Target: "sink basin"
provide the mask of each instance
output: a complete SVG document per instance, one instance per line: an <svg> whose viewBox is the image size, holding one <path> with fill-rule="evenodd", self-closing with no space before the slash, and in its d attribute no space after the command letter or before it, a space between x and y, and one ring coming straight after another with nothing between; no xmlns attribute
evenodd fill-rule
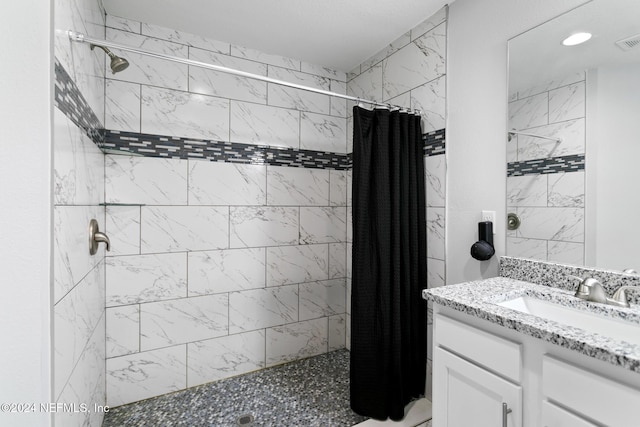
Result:
<svg viewBox="0 0 640 427"><path fill-rule="evenodd" d="M530 296L523 296L499 303L497 304L500 306L553 321L562 324L582 329L587 332L592 332L617 340L625 341L631 344L640 345L640 324L633 323L607 317L568 307L548 301L544 301Z"/></svg>

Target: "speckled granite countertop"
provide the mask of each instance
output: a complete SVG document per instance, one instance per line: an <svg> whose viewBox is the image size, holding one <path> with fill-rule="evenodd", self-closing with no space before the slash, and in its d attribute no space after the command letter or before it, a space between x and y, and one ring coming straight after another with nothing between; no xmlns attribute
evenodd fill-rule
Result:
<svg viewBox="0 0 640 427"><path fill-rule="evenodd" d="M640 306L632 304L631 308L618 308L606 305L586 302L574 297L571 291L531 283L505 277L497 277L479 281L475 281L423 290L423 297L436 303L522 333L633 371L640 373L640 346L532 315L497 305L498 303L522 296L531 296L535 298L560 304L565 306L640 325Z"/></svg>

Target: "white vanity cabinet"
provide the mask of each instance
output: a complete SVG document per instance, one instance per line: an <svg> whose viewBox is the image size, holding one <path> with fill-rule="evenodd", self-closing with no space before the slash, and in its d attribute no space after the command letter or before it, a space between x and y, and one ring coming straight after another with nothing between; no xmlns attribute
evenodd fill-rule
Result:
<svg viewBox="0 0 640 427"><path fill-rule="evenodd" d="M639 427L640 421L640 374L589 357L561 347L445 307L434 305L433 400L433 427L497 426L521 427L583 427L596 426Z"/></svg>

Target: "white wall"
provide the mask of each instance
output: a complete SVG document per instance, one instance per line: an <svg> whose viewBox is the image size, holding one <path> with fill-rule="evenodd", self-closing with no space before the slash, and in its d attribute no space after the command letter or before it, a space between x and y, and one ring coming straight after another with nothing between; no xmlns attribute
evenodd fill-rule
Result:
<svg viewBox="0 0 640 427"><path fill-rule="evenodd" d="M51 225L52 221L51 130L52 56L51 35L52 1L29 0L4 4L0 20L2 30L2 50L6 58L10 58L13 66L0 69L0 121L2 125L4 151L0 157L0 279L3 291L0 307L0 331L2 338L2 350L0 354L0 403L51 402L51 360L50 347L51 307L50 294L51 272ZM50 416L46 413L20 414L0 412L0 424L15 426L50 426Z"/></svg>
<svg viewBox="0 0 640 427"><path fill-rule="evenodd" d="M448 38L447 121L447 244L447 284L495 276L497 272L497 260L505 251L506 133L507 127L507 40L528 29L581 4L585 0L540 0L535 2L524 0L456 0L450 5ZM477 239L477 224L482 209L497 211L497 234L493 237L497 255L488 262L475 261L469 254L470 247Z"/></svg>
<svg viewBox="0 0 640 427"><path fill-rule="evenodd" d="M627 268L639 269L637 242L640 237L640 228L636 225L640 203L635 191L629 191L633 184L640 181L640 170L637 166L640 150L637 140L640 133L640 122L636 119L640 108L640 63L622 66L603 67L588 75L588 84L595 87L595 91L588 91L595 96L586 100L591 104L590 111L596 113L588 116L589 128L594 130L593 137L588 135L589 152L594 154L589 160L588 175L588 194L590 201L587 213L587 229L592 232L595 239L587 245L587 265L596 265L602 268L621 270Z"/></svg>

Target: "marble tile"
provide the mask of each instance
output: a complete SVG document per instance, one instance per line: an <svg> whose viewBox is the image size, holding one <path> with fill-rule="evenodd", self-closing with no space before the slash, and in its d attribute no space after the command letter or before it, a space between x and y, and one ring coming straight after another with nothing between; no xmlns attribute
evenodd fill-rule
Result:
<svg viewBox="0 0 640 427"><path fill-rule="evenodd" d="M269 54L256 50L231 44L231 56L245 59L279 67L300 71L301 65L299 60L284 57L277 55Z"/></svg>
<svg viewBox="0 0 640 427"><path fill-rule="evenodd" d="M549 122L552 123L574 119L585 117L586 101L585 82L581 82L549 91Z"/></svg>
<svg viewBox="0 0 640 427"><path fill-rule="evenodd" d="M380 63L387 58L397 51L401 49L407 45L411 42L410 32L408 32L403 34L384 48L371 57L361 63L361 69L368 69Z"/></svg>
<svg viewBox="0 0 640 427"><path fill-rule="evenodd" d="M432 81L418 87L411 89L410 94L411 99L409 104L403 103L397 105L411 105L411 108L420 110L422 113L422 129L423 133L429 132L445 128L446 110L446 77L442 76Z"/></svg>
<svg viewBox="0 0 640 427"><path fill-rule="evenodd" d="M347 317L344 313L339 315L329 317L328 344L328 352L345 348L346 332L346 327Z"/></svg>
<svg viewBox="0 0 640 427"><path fill-rule="evenodd" d="M215 40L198 35L186 32L147 23L143 23L141 30L142 34L148 36L194 47L220 53L229 54L230 50L230 45L227 43Z"/></svg>
<svg viewBox="0 0 640 427"><path fill-rule="evenodd" d="M383 74L382 63L369 69L348 82L347 89L348 94L362 99L375 100L379 100L383 99Z"/></svg>
<svg viewBox="0 0 640 427"><path fill-rule="evenodd" d="M563 139L560 143L553 141L521 135L518 136L518 149L517 156L519 161L536 159L550 157L561 156L585 153L585 119L577 119L555 124L537 127L529 130L530 132L545 136Z"/></svg>
<svg viewBox="0 0 640 427"><path fill-rule="evenodd" d="M105 155L105 164L106 186L105 190L107 203L143 204L154 205L170 205L175 204L179 205L187 203L187 160L166 159L133 156Z"/></svg>
<svg viewBox="0 0 640 427"><path fill-rule="evenodd" d="M256 103L266 104L267 98L267 83L265 82L235 75L192 66L189 70L189 88L191 92ZM245 60L243 59L199 49L189 48L189 59L262 76L267 76L267 66L258 62Z"/></svg>
<svg viewBox="0 0 640 427"><path fill-rule="evenodd" d="M310 74L325 78L337 80L341 82L346 82L346 73L342 71L320 65L310 63L302 61L300 71Z"/></svg>
<svg viewBox="0 0 640 427"><path fill-rule="evenodd" d="M305 244L318 243L329 243L342 242L346 241L347 235L347 209L343 207L300 207L300 242Z"/></svg>
<svg viewBox="0 0 640 427"><path fill-rule="evenodd" d="M53 211L54 227L53 265L54 273L54 287L53 291L54 301L57 302L78 283L103 259L105 252L104 245L100 245L97 253L93 257L89 253L87 232L90 219L97 219L100 225L104 225L104 208L99 206L55 206Z"/></svg>
<svg viewBox="0 0 640 427"><path fill-rule="evenodd" d="M112 130L117 130L135 132L140 132L141 126L141 119L140 115L141 105L141 85L109 79L106 79L105 109L105 128Z"/></svg>
<svg viewBox="0 0 640 427"><path fill-rule="evenodd" d="M352 206L352 195L353 181L352 170L348 170L347 173L347 206Z"/></svg>
<svg viewBox="0 0 640 427"><path fill-rule="evenodd" d="M231 101L230 130L230 140L234 142L277 146L299 148L300 140L300 115L298 111L241 102Z"/></svg>
<svg viewBox="0 0 640 427"><path fill-rule="evenodd" d="M346 153L346 119L338 117L312 113L301 112L300 143L300 148L303 149L328 152Z"/></svg>
<svg viewBox="0 0 640 427"><path fill-rule="evenodd" d="M526 175L524 176L515 176L507 177L507 206L530 206L547 207L547 181L548 175Z"/></svg>
<svg viewBox="0 0 640 427"><path fill-rule="evenodd" d="M347 252L347 243L328 243L329 251L329 279L342 278L347 276L347 268L346 264Z"/></svg>
<svg viewBox="0 0 640 427"><path fill-rule="evenodd" d="M358 64L355 68L348 72L347 73L347 82L348 82L358 76L361 72L361 66L359 65Z"/></svg>
<svg viewBox="0 0 640 427"><path fill-rule="evenodd" d="M548 177L548 202L549 206L578 207L584 206L585 194L585 174L583 170L578 172L551 174Z"/></svg>
<svg viewBox="0 0 640 427"><path fill-rule="evenodd" d="M177 63L138 54L128 52L122 55L129 61L130 65L125 72L111 75L111 79L186 91L188 88L188 65ZM185 45L170 42L151 37L144 36L111 28L106 28L106 40L126 45L181 58L187 58L189 48Z"/></svg>
<svg viewBox="0 0 640 427"><path fill-rule="evenodd" d="M424 158L425 177L426 205L430 207L445 207L445 201L446 157L442 155L430 156Z"/></svg>
<svg viewBox="0 0 640 427"><path fill-rule="evenodd" d="M54 395L57 396L61 393L66 381L72 373L77 362L81 358L86 346L103 316L105 296L104 289L101 285L104 274L104 263L100 263L93 269L63 298L54 305L53 312L54 343L53 347L54 357L54 364L53 368L56 380L54 384Z"/></svg>
<svg viewBox="0 0 640 427"><path fill-rule="evenodd" d="M287 207L251 207L231 206L230 211L230 248L288 245L297 244L299 239L298 229L299 225L299 208Z"/></svg>
<svg viewBox="0 0 640 427"><path fill-rule="evenodd" d="M144 133L166 135L190 138L195 138L227 141L229 137L229 101L224 99L147 86L143 86L141 102L141 131Z"/></svg>
<svg viewBox="0 0 640 427"><path fill-rule="evenodd" d="M219 294L178 299L140 304L140 345L142 351L213 338L228 334L228 315L229 309L228 294Z"/></svg>
<svg viewBox="0 0 640 427"><path fill-rule="evenodd" d="M330 174L330 170L303 168L294 168L275 166L267 166L267 205L299 206L325 206L329 204Z"/></svg>
<svg viewBox="0 0 640 427"><path fill-rule="evenodd" d="M415 27L411 31L411 39L412 41L439 25L447 19L447 5L433 15Z"/></svg>
<svg viewBox="0 0 640 427"><path fill-rule="evenodd" d="M526 97L555 89L585 80L585 75L584 71L581 72L573 73L567 76L542 83L542 84L531 87L532 88L521 89L516 92L517 99L521 99Z"/></svg>
<svg viewBox="0 0 640 427"><path fill-rule="evenodd" d="M112 28L139 34L141 33L141 23L137 21L108 14L106 16L106 26Z"/></svg>
<svg viewBox="0 0 640 427"><path fill-rule="evenodd" d="M108 359L107 364L107 405L114 407L186 388L186 345L180 345L171 347Z"/></svg>
<svg viewBox="0 0 640 427"><path fill-rule="evenodd" d="M106 256L129 255L140 254L140 206L106 206L106 222L105 231L109 237L111 244L111 250Z"/></svg>
<svg viewBox="0 0 640 427"><path fill-rule="evenodd" d="M548 241L548 261L564 263L576 265L584 265L585 251L585 247L583 243L576 243L552 241Z"/></svg>
<svg viewBox="0 0 640 427"><path fill-rule="evenodd" d="M441 260L445 260L445 215L444 208L427 208L426 218L427 224L427 255L429 258L433 258Z"/></svg>
<svg viewBox="0 0 640 427"><path fill-rule="evenodd" d="M306 320L324 317L344 313L346 308L346 283L345 279L335 279L331 280L305 283L299 285L299 320Z"/></svg>
<svg viewBox="0 0 640 427"><path fill-rule="evenodd" d="M266 283L265 278L265 271L266 257L264 248L250 248L246 249L234 249L199 252L189 252L188 259L189 296L203 295L237 291L264 287Z"/></svg>
<svg viewBox="0 0 640 427"><path fill-rule="evenodd" d="M187 296L187 253L177 253L175 254L164 254L129 256L123 256L107 258L106 263L106 273L107 307L185 297Z"/></svg>
<svg viewBox="0 0 640 427"><path fill-rule="evenodd" d="M347 237L346 235L347 242L352 242L353 238L353 210L352 206L348 206L347 209Z"/></svg>
<svg viewBox="0 0 640 427"><path fill-rule="evenodd" d="M196 160L189 160L189 205L264 205L266 200L266 186L267 178L266 167L261 165L251 165L216 162L211 162Z"/></svg>
<svg viewBox="0 0 640 427"><path fill-rule="evenodd" d="M140 352L140 306L137 304L106 308L106 357L109 358Z"/></svg>
<svg viewBox="0 0 640 427"><path fill-rule="evenodd" d="M330 114L330 97L326 95L311 92L276 84L268 84L268 88L267 92L269 105L324 114ZM268 76L271 78L324 90L330 90L330 79L322 77L277 67L268 66Z"/></svg>
<svg viewBox="0 0 640 427"><path fill-rule="evenodd" d="M56 378L65 384L61 392L53 397L53 401L64 404L77 405L84 402L87 406L87 411L60 411L54 413L55 425L67 427L101 425L104 413L96 410L94 405L104 406L106 402L105 389L105 350L104 317L99 322L77 362L69 378Z"/></svg>
<svg viewBox="0 0 640 427"><path fill-rule="evenodd" d="M561 208L557 207L539 208L532 207L530 208L518 208L517 213L521 220L521 224L517 232L518 237L542 239L547 240L556 240L568 242L584 242L584 209L580 208Z"/></svg>
<svg viewBox="0 0 640 427"><path fill-rule="evenodd" d="M547 252L547 242L546 240L511 237L507 236L507 249L506 251L510 256L526 258L547 260L548 253Z"/></svg>
<svg viewBox="0 0 640 427"><path fill-rule="evenodd" d="M347 264L346 262L347 270L347 277L350 278L352 277L352 243L348 242L350 243L347 243Z"/></svg>
<svg viewBox="0 0 640 427"><path fill-rule="evenodd" d="M427 287L432 288L445 285L445 261L432 258L427 258Z"/></svg>
<svg viewBox="0 0 640 427"><path fill-rule="evenodd" d="M446 42L446 24L441 24L421 36L383 61L383 99L389 99L422 85L438 77L442 76L445 72Z"/></svg>
<svg viewBox="0 0 640 427"><path fill-rule="evenodd" d="M518 136L516 135L511 138L511 140L507 140L506 147L506 153L507 157L506 160L509 164L509 162L514 162L518 161Z"/></svg>
<svg viewBox="0 0 640 427"><path fill-rule="evenodd" d="M348 187L348 183L347 178L349 171L329 170L329 180L330 184L329 191L329 204L332 206L346 206L350 190Z"/></svg>
<svg viewBox="0 0 640 427"><path fill-rule="evenodd" d="M330 114L334 116L341 117L346 117L348 112L347 101L348 100L336 97L330 97L330 108L331 106ZM331 80L331 91L336 93L345 94L347 93L347 85L344 81Z"/></svg>
<svg viewBox="0 0 640 427"><path fill-rule="evenodd" d="M353 135L354 131L353 126L353 119L351 116L347 121L347 152L353 153Z"/></svg>
<svg viewBox="0 0 640 427"><path fill-rule="evenodd" d="M187 371L188 387L202 384L251 372L265 367L265 331L261 330L190 343L188 345Z"/></svg>
<svg viewBox="0 0 640 427"><path fill-rule="evenodd" d="M277 286L328 279L328 247L325 243L320 245L306 245L273 247L267 248L266 256L267 262L266 268L267 286Z"/></svg>
<svg viewBox="0 0 640 427"><path fill-rule="evenodd" d="M322 318L275 327L267 329L266 334L266 366L272 366L304 358L321 354L327 351L328 341L328 322L327 318Z"/></svg>
<svg viewBox="0 0 640 427"><path fill-rule="evenodd" d="M54 203L58 205L84 205L97 204L103 202L104 192L104 155L94 142L89 139L86 134L68 119L58 108L54 108L53 118L54 162Z"/></svg>
<svg viewBox="0 0 640 427"><path fill-rule="evenodd" d="M242 291L229 293L229 334L260 329L298 321L298 285L290 285L271 288Z"/></svg>
<svg viewBox="0 0 640 427"><path fill-rule="evenodd" d="M220 249L227 248L229 243L229 207L169 206L148 207L144 206L141 209L141 253L169 252Z"/></svg>
<svg viewBox="0 0 640 427"><path fill-rule="evenodd" d="M533 96L509 103L508 114L508 130L521 130L548 124L548 95L546 92L541 94Z"/></svg>

